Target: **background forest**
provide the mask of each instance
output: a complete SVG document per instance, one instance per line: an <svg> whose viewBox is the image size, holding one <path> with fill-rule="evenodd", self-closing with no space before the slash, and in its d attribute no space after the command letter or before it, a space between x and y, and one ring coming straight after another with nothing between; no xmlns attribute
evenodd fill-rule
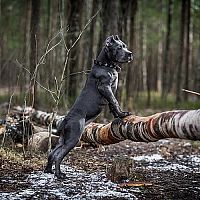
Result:
<svg viewBox="0 0 200 200"><path fill-rule="evenodd" d="M86 28L81 38L69 55L69 62L65 72L64 83L59 108L66 111L75 100L86 80L88 71L92 66L93 61L96 57L106 37L110 35L118 34L128 45L135 55L135 60L129 64L123 65L119 84L118 99L123 108L132 111L136 111L147 107L155 109L190 108L199 108L200 102L199 97L183 92L182 88L200 92L200 1L196 0L112 0L7 0L0 0L0 21L1 25L0 34L0 102L6 102L13 95L12 104L23 104L27 93L34 98L34 107L50 110L54 104L52 93L46 90L55 91L60 80L66 57L66 45L69 49L90 18L100 9L99 13ZM31 81L33 74L35 78L35 88ZM45 54L47 46L52 49L49 53ZM27 97L27 104L31 105L33 101L29 101Z"/></svg>

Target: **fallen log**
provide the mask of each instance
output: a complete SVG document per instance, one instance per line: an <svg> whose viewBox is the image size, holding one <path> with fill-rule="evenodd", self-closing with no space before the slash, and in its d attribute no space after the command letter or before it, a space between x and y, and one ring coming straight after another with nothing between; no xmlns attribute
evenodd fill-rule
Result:
<svg viewBox="0 0 200 200"><path fill-rule="evenodd" d="M82 136L81 140L88 143L98 144L105 145L113 144L127 139L136 142L154 142L166 138L177 138L193 140L200 140L200 110L178 110L176 111L169 111L155 114L150 116L144 117L137 116L133 115L128 116L123 119L116 119L112 122L108 124L91 123L85 127L85 130ZM32 111L32 120L39 122L44 125L48 125L50 121L50 114L45 112L37 111ZM63 116L57 116L53 123L55 129L57 128L62 120L63 120Z"/></svg>
<svg viewBox="0 0 200 200"><path fill-rule="evenodd" d="M45 131L43 132L38 132L32 135L28 141L28 145L29 149L31 149L35 151L37 151L44 152L44 153L48 151L49 133L50 132ZM52 134L51 137L51 144L52 148L54 148L58 142L59 137L55 135Z"/></svg>

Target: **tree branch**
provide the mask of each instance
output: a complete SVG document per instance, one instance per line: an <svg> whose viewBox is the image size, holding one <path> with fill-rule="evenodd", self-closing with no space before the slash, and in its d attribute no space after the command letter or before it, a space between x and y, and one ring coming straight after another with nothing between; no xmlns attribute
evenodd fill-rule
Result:
<svg viewBox="0 0 200 200"><path fill-rule="evenodd" d="M182 89L182 91L192 94L200 96L200 93L195 92L190 90Z"/></svg>

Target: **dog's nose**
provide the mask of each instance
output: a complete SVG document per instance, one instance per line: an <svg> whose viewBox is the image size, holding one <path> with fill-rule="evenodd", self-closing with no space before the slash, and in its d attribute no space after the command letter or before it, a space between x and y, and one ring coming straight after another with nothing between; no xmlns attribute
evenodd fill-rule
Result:
<svg viewBox="0 0 200 200"><path fill-rule="evenodd" d="M129 61L132 61L133 59L133 54L134 53L130 52L128 57Z"/></svg>

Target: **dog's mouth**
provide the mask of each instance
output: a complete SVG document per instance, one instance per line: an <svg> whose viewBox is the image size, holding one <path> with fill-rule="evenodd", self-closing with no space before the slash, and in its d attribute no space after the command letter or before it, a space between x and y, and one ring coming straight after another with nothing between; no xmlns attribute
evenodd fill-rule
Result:
<svg viewBox="0 0 200 200"><path fill-rule="evenodd" d="M119 63L130 63L134 58L134 57L132 53L128 55L127 55L122 59L115 60Z"/></svg>

